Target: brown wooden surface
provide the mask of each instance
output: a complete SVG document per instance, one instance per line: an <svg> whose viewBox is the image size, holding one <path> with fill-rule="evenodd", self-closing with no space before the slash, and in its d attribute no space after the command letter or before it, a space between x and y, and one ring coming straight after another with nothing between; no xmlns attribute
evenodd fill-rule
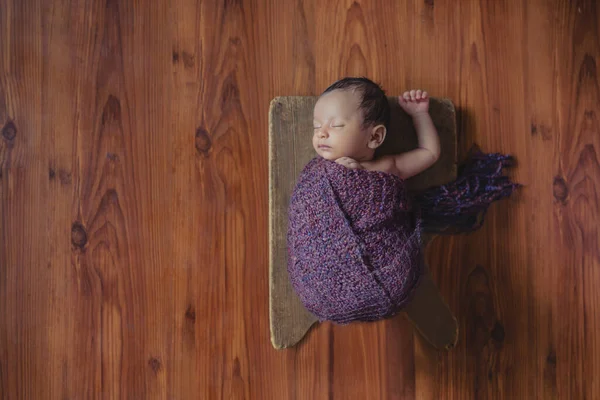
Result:
<svg viewBox="0 0 600 400"><path fill-rule="evenodd" d="M149 3L131 0L2 0L0 4L0 395L4 399L104 398L245 399L407 399L534 398L591 399L600 397L600 313L599 193L600 11L595 1L430 0L398 1L238 1L156 0ZM434 279L459 319L461 336L457 348L447 354L432 352L403 320L313 330L302 347L277 352L270 344L268 315L267 136L269 100L278 95L316 95L339 76L363 73L382 83L389 93L423 87L435 96L451 98L459 110L460 155L475 141L485 150L515 153L519 161L514 177L526 186L516 198L492 208L484 229L471 236L437 239L427 257Z"/></svg>

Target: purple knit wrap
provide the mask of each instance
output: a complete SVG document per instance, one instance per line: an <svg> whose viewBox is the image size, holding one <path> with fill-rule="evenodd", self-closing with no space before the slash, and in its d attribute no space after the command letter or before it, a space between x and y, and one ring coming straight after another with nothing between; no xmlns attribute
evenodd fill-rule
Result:
<svg viewBox="0 0 600 400"><path fill-rule="evenodd" d="M503 174L503 169L513 165L513 156L497 153L485 154L475 144L458 170L458 177L452 182L417 193L408 194L403 180L391 174L362 170L351 170L334 162L317 157L310 161L300 175L290 200L288 236L288 272L292 285L306 308L322 321L327 320L343 324L355 321L373 321L394 315L409 301L412 293L418 284L422 269L421 232L440 234L456 234L473 232L482 226L486 212L491 204L509 196L520 186Z"/></svg>
<svg viewBox="0 0 600 400"><path fill-rule="evenodd" d="M388 317L398 312L407 302L421 275L421 261L422 257L420 219L412 209L403 180L392 174L363 170L352 170L317 156L307 164L300 175L290 200L288 238L288 272L292 285L305 307L322 321L327 320L342 324L354 321L370 321Z"/></svg>

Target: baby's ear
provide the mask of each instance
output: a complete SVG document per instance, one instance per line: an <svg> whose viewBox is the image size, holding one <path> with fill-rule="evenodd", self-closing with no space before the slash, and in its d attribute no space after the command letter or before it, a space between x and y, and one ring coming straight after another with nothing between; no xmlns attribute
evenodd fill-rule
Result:
<svg viewBox="0 0 600 400"><path fill-rule="evenodd" d="M368 146L370 147L368 148L374 149L378 148L383 142L386 136L387 131L386 127L382 124L381 125L377 125L371 128L370 137Z"/></svg>

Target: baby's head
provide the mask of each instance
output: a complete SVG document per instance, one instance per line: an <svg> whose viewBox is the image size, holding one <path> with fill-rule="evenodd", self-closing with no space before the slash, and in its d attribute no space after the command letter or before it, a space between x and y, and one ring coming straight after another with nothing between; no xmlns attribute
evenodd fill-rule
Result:
<svg viewBox="0 0 600 400"><path fill-rule="evenodd" d="M380 86L366 78L344 78L330 85L320 97L315 106L313 120L314 127L313 146L318 154L325 159L334 160L343 157L351 157L358 161L372 160L375 151L382 143L385 138L390 118L390 107L385 93Z"/></svg>

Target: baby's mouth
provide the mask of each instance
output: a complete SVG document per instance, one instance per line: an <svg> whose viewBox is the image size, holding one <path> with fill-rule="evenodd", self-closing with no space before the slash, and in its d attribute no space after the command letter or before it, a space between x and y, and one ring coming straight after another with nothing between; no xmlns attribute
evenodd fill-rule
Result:
<svg viewBox="0 0 600 400"><path fill-rule="evenodd" d="M319 149L326 150L331 149L331 147L326 145L320 144L318 146Z"/></svg>

